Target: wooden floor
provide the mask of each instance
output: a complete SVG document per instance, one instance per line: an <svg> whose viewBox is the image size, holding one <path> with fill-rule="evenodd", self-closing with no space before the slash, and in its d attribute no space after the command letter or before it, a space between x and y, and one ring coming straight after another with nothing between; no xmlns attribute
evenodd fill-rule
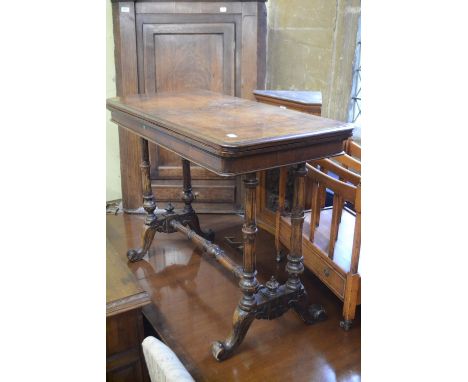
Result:
<svg viewBox="0 0 468 382"><path fill-rule="evenodd" d="M174 350L196 381L296 381L330 382L335 381L360 381L360 312L352 328L348 333L338 327L343 304L307 270L303 277L303 282L313 302L323 304L329 317L327 321L308 326L292 311L273 321L255 320L234 357L222 362L215 361L210 352L210 343L215 340L224 340L230 331L232 315L241 295L236 280L215 261L203 256L181 233L167 234L157 233L149 254L142 261L128 265L143 287L150 295L153 302L144 312L146 317L162 339ZM128 248L138 246L143 217L136 215L107 215L107 236L109 248L121 254L121 260L126 263L125 253ZM262 284L274 274L280 282L285 282L284 262L278 265L275 261L274 240L270 234L260 231L257 237L257 257L258 279ZM216 242L241 264L241 255L229 247L224 237L233 235L240 240L241 217L232 215L200 215L202 226L216 231Z"/></svg>

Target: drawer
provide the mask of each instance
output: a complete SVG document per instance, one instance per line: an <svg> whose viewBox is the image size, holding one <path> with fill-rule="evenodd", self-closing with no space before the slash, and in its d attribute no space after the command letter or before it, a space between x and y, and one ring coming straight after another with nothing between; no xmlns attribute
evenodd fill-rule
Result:
<svg viewBox="0 0 468 382"><path fill-rule="evenodd" d="M346 278L336 269L336 265L332 265L321 258L321 254L309 242L305 241L304 246L303 244L304 265L310 270L336 294L340 299L344 299L345 284ZM307 245L308 249L304 249Z"/></svg>

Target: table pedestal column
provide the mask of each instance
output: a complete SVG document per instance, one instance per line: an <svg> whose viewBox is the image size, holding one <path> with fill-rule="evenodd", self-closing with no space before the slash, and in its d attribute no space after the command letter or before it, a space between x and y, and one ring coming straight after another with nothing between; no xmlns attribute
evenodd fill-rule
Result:
<svg viewBox="0 0 468 382"><path fill-rule="evenodd" d="M307 173L306 163L300 163L294 167L294 186L293 203L291 213L291 227L290 252L287 257L288 261L286 269L289 275L286 285L286 289L295 293L297 297L291 304L294 309L305 322L310 324L325 319L326 315L322 306L317 304L310 304L307 294L301 281L300 276L304 271L302 251L302 237L304 217L305 193L305 177Z"/></svg>
<svg viewBox="0 0 468 382"><path fill-rule="evenodd" d="M137 249L132 249L128 250L127 255L129 261L134 262L142 259L149 249L156 233L157 225L157 218L154 212L156 208L155 198L152 192L150 174L150 168L149 155L148 142L145 138L140 138L141 156L141 162L140 166L141 170L143 195L143 206L147 214L145 219L145 223L142 235L141 243L141 247Z"/></svg>
<svg viewBox="0 0 468 382"><path fill-rule="evenodd" d="M214 241L214 232L210 229L206 232L202 231L200 225L198 217L193 208L191 204L195 198L195 197L192 191L191 178L190 166L190 162L182 157L183 179L183 194L182 199L185 204L182 214L184 216L185 224L189 226L194 232L206 239L210 241Z"/></svg>
<svg viewBox="0 0 468 382"><path fill-rule="evenodd" d="M246 175L244 180L245 192L245 220L242 228L243 238L243 272L239 285L243 295L234 313L233 320L233 328L228 338L224 342L217 341L212 344L212 352L215 359L220 360L227 359L243 340L255 316L257 309L257 300L255 294L259 286L256 277L255 262L255 241L257 230L255 212L256 214L256 188L258 184L256 173L251 173Z"/></svg>

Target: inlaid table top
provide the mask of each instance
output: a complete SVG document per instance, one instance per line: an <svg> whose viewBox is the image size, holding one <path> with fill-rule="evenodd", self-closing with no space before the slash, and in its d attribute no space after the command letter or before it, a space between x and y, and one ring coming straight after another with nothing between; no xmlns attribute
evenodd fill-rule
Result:
<svg viewBox="0 0 468 382"><path fill-rule="evenodd" d="M342 152L342 142L352 135L353 125L290 110L287 110L239 98L202 90L181 92L160 92L155 94L118 97L107 100L107 107L112 113L112 120L120 125L149 140L189 160L221 175L232 175L292 164L327 156L337 155Z"/></svg>

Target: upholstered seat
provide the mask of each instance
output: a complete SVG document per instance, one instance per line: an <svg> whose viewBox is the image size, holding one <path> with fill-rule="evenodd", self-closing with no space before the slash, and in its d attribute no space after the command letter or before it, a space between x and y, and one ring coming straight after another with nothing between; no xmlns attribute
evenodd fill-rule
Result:
<svg viewBox="0 0 468 382"><path fill-rule="evenodd" d="M172 350L162 342L154 337L148 336L142 343L143 351L146 363L149 373L152 382L194 382L194 380Z"/></svg>

